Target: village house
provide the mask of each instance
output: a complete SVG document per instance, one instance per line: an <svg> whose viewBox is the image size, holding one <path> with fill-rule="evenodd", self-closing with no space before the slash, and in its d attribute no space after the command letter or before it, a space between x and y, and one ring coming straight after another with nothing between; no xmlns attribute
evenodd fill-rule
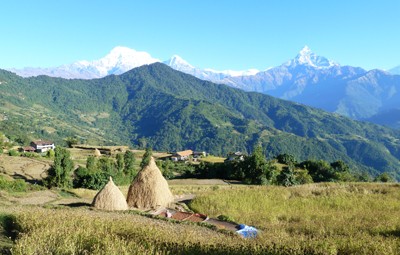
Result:
<svg viewBox="0 0 400 255"><path fill-rule="evenodd" d="M46 152L52 149L54 150L55 148L54 142L50 141L38 140L40 141L32 141L30 145L34 148L36 152L43 153L41 152Z"/></svg>
<svg viewBox="0 0 400 255"><path fill-rule="evenodd" d="M177 152L171 156L171 160L174 161L184 161L189 159L189 157L193 155L193 151L191 150L187 150L183 151Z"/></svg>
<svg viewBox="0 0 400 255"><path fill-rule="evenodd" d="M20 147L20 152L35 152L36 150L34 147L30 146L26 146L21 148Z"/></svg>

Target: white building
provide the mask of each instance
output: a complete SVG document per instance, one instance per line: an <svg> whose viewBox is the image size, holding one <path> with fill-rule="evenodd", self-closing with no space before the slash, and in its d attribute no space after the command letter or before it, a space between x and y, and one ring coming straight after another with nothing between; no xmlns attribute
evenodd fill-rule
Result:
<svg viewBox="0 0 400 255"><path fill-rule="evenodd" d="M53 149L54 151L55 147L54 142L49 141L39 140L40 141L35 141L31 142L31 145L34 149L35 147L36 152L40 152L38 153L49 151L47 150Z"/></svg>

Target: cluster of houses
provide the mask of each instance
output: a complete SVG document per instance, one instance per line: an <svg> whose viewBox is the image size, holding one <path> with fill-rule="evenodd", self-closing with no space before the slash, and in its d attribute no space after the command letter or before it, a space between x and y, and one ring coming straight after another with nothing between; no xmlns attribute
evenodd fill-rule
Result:
<svg viewBox="0 0 400 255"><path fill-rule="evenodd" d="M20 150L23 152L36 152L41 153L46 152L50 150L54 150L55 148L55 143L51 141L40 140L36 141L32 141L29 146L22 147Z"/></svg>

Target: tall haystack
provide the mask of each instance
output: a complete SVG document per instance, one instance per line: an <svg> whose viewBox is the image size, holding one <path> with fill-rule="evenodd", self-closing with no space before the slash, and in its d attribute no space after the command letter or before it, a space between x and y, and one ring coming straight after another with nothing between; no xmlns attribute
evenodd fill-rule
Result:
<svg viewBox="0 0 400 255"><path fill-rule="evenodd" d="M128 206L124 196L118 187L113 182L111 176L110 179L108 183L100 190L94 198L94 199L91 205L98 209L109 210L109 211L118 210L127 210Z"/></svg>
<svg viewBox="0 0 400 255"><path fill-rule="evenodd" d="M100 157L101 155L101 153L96 147L94 151L94 156L96 157Z"/></svg>
<svg viewBox="0 0 400 255"><path fill-rule="evenodd" d="M128 206L140 209L155 209L161 207L167 207L174 199L166 180L157 166L155 162L154 158L151 158L149 165L145 166L137 175L130 186L128 191L127 200Z"/></svg>

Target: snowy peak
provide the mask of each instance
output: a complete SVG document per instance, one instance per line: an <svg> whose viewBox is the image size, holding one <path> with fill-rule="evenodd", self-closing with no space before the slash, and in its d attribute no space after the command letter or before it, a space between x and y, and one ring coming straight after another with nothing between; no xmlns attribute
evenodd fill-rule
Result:
<svg viewBox="0 0 400 255"><path fill-rule="evenodd" d="M191 65L185 60L179 56L177 55L173 55L171 58L163 62L165 64L173 68L178 70L184 67L193 69L194 67Z"/></svg>
<svg viewBox="0 0 400 255"><path fill-rule="evenodd" d="M159 62L159 60L151 57L151 55L146 52L137 51L126 47L118 46L113 49L104 57L98 60L90 62L88 66L91 66L95 69L97 69L100 77L110 74L120 74L129 70L143 65Z"/></svg>
<svg viewBox="0 0 400 255"><path fill-rule="evenodd" d="M234 77L243 76L247 76L254 75L260 72L258 69L251 69L240 71L231 70L227 70L219 71L211 69L204 69L204 71L216 73L220 73L225 75L228 76Z"/></svg>
<svg viewBox="0 0 400 255"><path fill-rule="evenodd" d="M334 66L338 66L338 64L324 57L316 55L314 52L313 53L307 45L303 47L303 48L293 60L288 61L285 65L287 66L294 67L300 65L306 66L310 66L318 69L329 68Z"/></svg>
<svg viewBox="0 0 400 255"><path fill-rule="evenodd" d="M92 61L79 61L69 64L53 68L26 68L18 70L14 69L10 70L23 77L28 77L42 75L46 75L54 77L59 77L68 79L73 78L87 79L100 78L112 74L121 74L127 71L140 66L150 64L156 62L160 62L159 60L152 57L146 52L141 52L126 47L118 46L110 51L105 57Z"/></svg>

